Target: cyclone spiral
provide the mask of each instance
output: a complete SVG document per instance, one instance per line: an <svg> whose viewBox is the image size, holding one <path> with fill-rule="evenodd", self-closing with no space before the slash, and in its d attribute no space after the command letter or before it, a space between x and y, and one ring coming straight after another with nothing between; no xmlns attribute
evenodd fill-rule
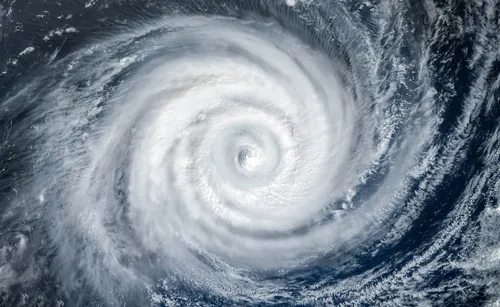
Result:
<svg viewBox="0 0 500 307"><path fill-rule="evenodd" d="M98 38L89 33L76 48L65 50L69 36L87 34L76 25L49 32L40 46L25 49L5 67L20 67L21 58L36 54L47 43L49 48L36 70L9 83L1 102L0 180L6 188L1 191L0 304L92 306L277 305L324 306L498 305L500 247L498 243L500 157L499 52L498 17L500 6L494 1L453 4L401 1L317 1L237 1L217 4L200 1L140 4L124 1L115 4L126 9L112 19L108 3L91 13L112 29ZM84 9L97 7L96 1L89 1ZM60 45L50 42L67 35ZM73 20L73 14L63 17L58 20Z"/></svg>

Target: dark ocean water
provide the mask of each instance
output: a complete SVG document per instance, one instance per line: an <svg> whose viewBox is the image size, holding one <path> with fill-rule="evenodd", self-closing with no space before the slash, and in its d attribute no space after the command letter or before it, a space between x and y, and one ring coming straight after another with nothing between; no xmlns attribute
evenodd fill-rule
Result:
<svg viewBox="0 0 500 307"><path fill-rule="evenodd" d="M500 2L494 1L224 1L99 1L39 2L15 0L0 5L0 306L499 306L500 300Z"/></svg>

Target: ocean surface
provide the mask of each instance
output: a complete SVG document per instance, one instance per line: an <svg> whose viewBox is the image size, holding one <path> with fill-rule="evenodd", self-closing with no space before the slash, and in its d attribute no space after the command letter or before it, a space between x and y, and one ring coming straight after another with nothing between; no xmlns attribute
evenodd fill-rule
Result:
<svg viewBox="0 0 500 307"><path fill-rule="evenodd" d="M0 306L500 306L500 1L307 0L175 1L124 0L48 1L8 0L0 3Z"/></svg>

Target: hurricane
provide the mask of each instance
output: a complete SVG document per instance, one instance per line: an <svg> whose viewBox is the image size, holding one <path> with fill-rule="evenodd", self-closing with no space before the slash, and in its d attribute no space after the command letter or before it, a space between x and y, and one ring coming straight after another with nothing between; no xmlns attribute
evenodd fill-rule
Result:
<svg viewBox="0 0 500 307"><path fill-rule="evenodd" d="M0 306L500 306L500 2L493 0L453 1L368 0L300 0L76 1L65 3L35 3L19 0L0 5Z"/></svg>

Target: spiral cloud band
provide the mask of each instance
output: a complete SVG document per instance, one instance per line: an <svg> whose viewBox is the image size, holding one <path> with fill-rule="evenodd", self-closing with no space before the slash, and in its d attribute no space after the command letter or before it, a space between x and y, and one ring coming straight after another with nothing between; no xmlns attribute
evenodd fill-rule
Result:
<svg viewBox="0 0 500 307"><path fill-rule="evenodd" d="M80 225L97 244L110 251L109 257L119 259L130 254L129 247L119 245L100 219L128 219L142 249L167 257L165 261L185 260L185 253L202 254L216 262L258 269L273 269L297 265L347 240L345 223L354 223L353 217L321 224L313 222L333 199L342 197L342 193L362 175L355 172L355 166L368 164L376 155L351 156L353 139L357 133L355 107L349 93L337 76L325 74L323 69L328 63L324 57L311 50L272 24L263 26L226 19L185 18L170 25L171 20L164 26L184 28L170 32L155 48L165 48L171 54L144 65L127 82L119 96L122 104L119 110L110 112L110 124L93 149L90 167L86 167L77 187L78 191L69 201L75 220L65 217L63 221ZM120 179L127 196L125 212L122 200L109 194ZM341 166L353 164L350 177L340 173ZM119 211L120 216L101 215L102 210ZM113 270L128 270L112 260ZM195 274L210 274L198 266ZM299 235L294 233L305 227L313 227ZM355 223L367 227L369 223L361 219ZM120 177L115 174L124 169L127 173Z"/></svg>
<svg viewBox="0 0 500 307"><path fill-rule="evenodd" d="M210 298L213 305L279 302L320 305L334 305L434 303L452 297L465 303L477 288L489 295L499 284L490 274L499 268L498 245L487 242L499 232L493 225L498 216L498 170L494 167L499 157L499 125L482 139L482 172L461 171L471 177L455 179L463 183L456 197L441 195L462 165L469 165L477 120L493 117L494 97L485 80L496 51L478 43L475 52L481 64L469 63L478 77L472 83L457 117L451 120L449 97L459 95L453 87L437 86L431 37L441 34L440 19L428 10L425 18L436 28L410 31L411 25L399 12L409 12L409 3L363 4L355 15L343 2L338 4L282 2L275 10L263 3L272 19L251 14L236 18L231 14L177 14L121 32L54 61L58 51L49 60L49 68L57 77L39 77L3 102L7 110L21 100L30 102L30 136L37 153L33 155L34 175L22 182L1 220L26 210L19 206L22 195L29 195L36 217L26 214L25 220L37 221L41 239L15 231L13 252L23 255L31 253L25 246L39 244L51 246L33 254L34 267L51 266L50 273L32 273L55 275L65 302L85 306L95 294L103 305L144 304L178 305ZM1 274L15 274L15 265L2 258ZM476 208L485 194L488 200L479 214ZM483 254L482 263L462 259ZM440 283L430 282L434 273L443 275ZM458 271L463 279L447 278Z"/></svg>

